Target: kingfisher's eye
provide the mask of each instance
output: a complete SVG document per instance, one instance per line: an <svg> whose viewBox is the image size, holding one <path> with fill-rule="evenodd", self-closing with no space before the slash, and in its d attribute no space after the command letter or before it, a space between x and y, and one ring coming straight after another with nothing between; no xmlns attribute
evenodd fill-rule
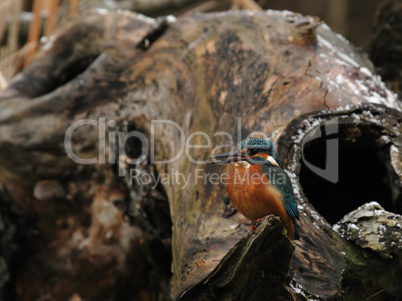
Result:
<svg viewBox="0 0 402 301"><path fill-rule="evenodd" d="M254 155L258 153L258 149L251 149L249 150L248 151L249 156L250 155Z"/></svg>

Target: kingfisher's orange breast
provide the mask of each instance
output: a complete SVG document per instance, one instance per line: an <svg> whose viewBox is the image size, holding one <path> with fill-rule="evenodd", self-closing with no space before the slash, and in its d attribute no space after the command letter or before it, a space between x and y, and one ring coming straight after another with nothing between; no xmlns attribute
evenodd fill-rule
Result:
<svg viewBox="0 0 402 301"><path fill-rule="evenodd" d="M229 197L237 210L254 223L258 219L270 214L273 214L280 217L282 225L286 226L290 223L293 227L293 220L287 212L284 206L282 193L275 187L269 184L268 177L262 173L262 165L252 165L247 168L243 166L236 164L231 169L229 173L229 180L227 186Z"/></svg>

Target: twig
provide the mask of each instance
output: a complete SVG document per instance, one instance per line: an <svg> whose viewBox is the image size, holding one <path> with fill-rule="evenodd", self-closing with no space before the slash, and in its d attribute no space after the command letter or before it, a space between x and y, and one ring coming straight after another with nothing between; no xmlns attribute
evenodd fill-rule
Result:
<svg viewBox="0 0 402 301"><path fill-rule="evenodd" d="M381 289L381 290L375 293L366 299L367 300L369 300L382 293L386 291L386 289Z"/></svg>
<svg viewBox="0 0 402 301"><path fill-rule="evenodd" d="M219 1L214 0L210 1L206 0L201 2L187 8L183 9L176 13L174 14L177 16L183 17L194 13L200 12L204 12L213 11L218 7L219 7L226 4L224 3L227 2L228 8L229 6L230 1Z"/></svg>
<svg viewBox="0 0 402 301"><path fill-rule="evenodd" d="M70 5L70 11L68 16L71 18L72 17L78 13L78 4L79 0L71 0Z"/></svg>
<svg viewBox="0 0 402 301"><path fill-rule="evenodd" d="M51 3L49 11L49 15L47 19L46 24L44 35L48 37L49 36L50 36L54 29L55 23L55 21L56 11L59 4L59 0L53 0Z"/></svg>
<svg viewBox="0 0 402 301"><path fill-rule="evenodd" d="M25 45L22 48L8 56L1 60L0 61L0 69L2 69L9 64L19 57L21 57L21 58L27 55L27 53L33 49L36 49L38 42L32 42L30 43Z"/></svg>
<svg viewBox="0 0 402 301"><path fill-rule="evenodd" d="M33 43L31 42L36 42L36 43L35 47L29 50L26 56L24 64L25 68L29 63L36 51L39 39L40 33L41 18L40 17L41 1L39 0L34 0L33 9L34 18L30 26L29 34L28 39L28 44Z"/></svg>
<svg viewBox="0 0 402 301"><path fill-rule="evenodd" d="M0 92L4 90L4 89L7 85L8 84L7 80L3 75L1 71L0 72Z"/></svg>
<svg viewBox="0 0 402 301"><path fill-rule="evenodd" d="M237 9L247 10L258 11L262 11L263 9L253 0L232 0L233 4L233 8L234 7Z"/></svg>

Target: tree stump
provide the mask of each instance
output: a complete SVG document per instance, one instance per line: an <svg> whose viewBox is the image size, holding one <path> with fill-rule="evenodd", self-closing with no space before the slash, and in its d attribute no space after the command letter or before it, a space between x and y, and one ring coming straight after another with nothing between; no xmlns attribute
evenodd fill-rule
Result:
<svg viewBox="0 0 402 301"><path fill-rule="evenodd" d="M0 267L3 293L18 299L29 300L40 298L98 300L163 300L260 299L290 300L379 299L396 300L401 294L400 224L379 218L371 220L369 228L378 231L376 244L364 243L367 224L341 218L367 202L376 201L389 211L381 215L399 222L401 211L402 162L401 111L395 95L386 88L365 56L317 19L288 12L235 12L191 15L177 20L173 18L150 19L134 13L96 11L78 21L51 38L35 61L12 81L0 100L0 179L8 200L5 206L18 208L24 218L14 236L1 228L2 245ZM236 142L255 132L268 134L277 145L281 163L291 177L301 215L299 223L301 239L291 243L284 235L277 218L268 215L252 234L244 217L229 208L225 188L212 179L210 175L224 172L224 167L206 164L214 146L234 144L220 132L227 132ZM19 219L6 210L0 221L8 225L18 224ZM206 144L206 135L213 143L206 148L189 148L184 144ZM92 159L92 164L79 164L70 158L73 153L82 160ZM339 170L331 170L334 157L339 163ZM384 242L388 249L378 252L378 244ZM172 181L159 181L164 174ZM72 147L64 142L72 136ZM177 173L185 177L174 182ZM189 157L205 163L194 164ZM2 247L14 243L15 249ZM167 163L156 162L174 158ZM150 142L148 147L141 138Z"/></svg>

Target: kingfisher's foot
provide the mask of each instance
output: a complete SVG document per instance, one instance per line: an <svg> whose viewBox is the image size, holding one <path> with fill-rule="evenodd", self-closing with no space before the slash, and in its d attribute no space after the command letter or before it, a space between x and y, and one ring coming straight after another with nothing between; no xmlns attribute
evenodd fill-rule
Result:
<svg viewBox="0 0 402 301"><path fill-rule="evenodd" d="M260 218L256 220L255 223L252 224L250 228L251 232L253 232L257 223L259 223L261 220L261 218Z"/></svg>

